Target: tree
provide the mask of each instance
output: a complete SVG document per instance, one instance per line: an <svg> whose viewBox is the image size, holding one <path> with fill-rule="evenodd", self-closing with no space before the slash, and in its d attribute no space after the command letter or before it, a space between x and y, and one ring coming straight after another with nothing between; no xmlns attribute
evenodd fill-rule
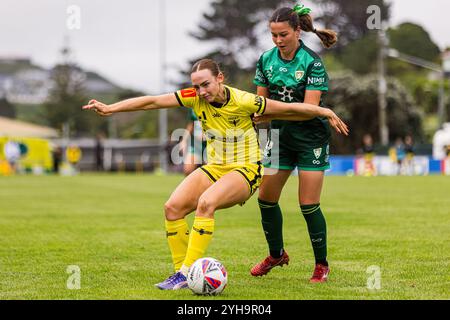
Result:
<svg viewBox="0 0 450 320"><path fill-rule="evenodd" d="M337 58L345 68L350 70L358 74L366 74L373 73L377 71L377 66L376 62L378 53L377 36L374 32L372 32L365 35L361 38L353 41L346 46L341 50L341 54L336 54Z"/></svg>
<svg viewBox="0 0 450 320"><path fill-rule="evenodd" d="M381 15L381 21L388 21L390 14L390 4L383 0L364 0L352 1L350 5L348 0L317 0L319 14L315 16L315 20L322 23L325 28L332 29L338 32L339 40L335 47L338 52L347 45L353 41L360 39L369 33L370 29L367 26L367 20L369 16L366 9L370 6L375 5L379 7Z"/></svg>
<svg viewBox="0 0 450 320"><path fill-rule="evenodd" d="M432 62L437 62L440 55L439 47L432 41L427 31L419 25L406 23L387 30L387 34L389 39L389 47L396 49L402 53L414 56ZM378 46L377 35L375 30L367 33L360 38L349 43L336 54L336 57L344 67L353 71L359 74L369 74L377 71L377 66L376 62L379 49ZM424 70L410 64L393 59L388 59L388 74L402 77L403 75L412 73L416 74Z"/></svg>
<svg viewBox="0 0 450 320"><path fill-rule="evenodd" d="M266 36L261 34L261 30L267 33L267 26L270 16L274 10L284 5L293 6L295 1L291 0L281 1L282 2L267 0L248 0L244 1L232 0L217 0L211 3L212 13L204 13L200 24L197 31L191 33L192 36L201 41L213 42L216 48L211 52L190 61L192 64L201 58L211 58L217 61L226 72L227 82L244 89L254 89L251 85L257 60L263 51L261 43Z"/></svg>
<svg viewBox="0 0 450 320"><path fill-rule="evenodd" d="M11 103L9 103L7 99L3 98L1 98L0 101L0 116L5 117L11 118L15 118L16 116L16 111L14 107Z"/></svg>
<svg viewBox="0 0 450 320"><path fill-rule="evenodd" d="M390 46L405 54L410 55L432 62L439 62L441 52L439 48L432 40L429 34L422 26L412 23L403 23L396 27L389 30L388 33L390 40Z"/></svg>
<svg viewBox="0 0 450 320"><path fill-rule="evenodd" d="M374 138L375 142L379 141L378 127L378 102L377 98L378 80L375 75L358 76L350 72L342 72L338 73L332 73L330 77L332 80L330 90L333 93L326 97L326 105L331 106L348 124L351 130L350 136L345 138L337 136L333 139L334 152L339 153L353 153L360 147L362 138L365 133L371 134ZM416 106L412 97L406 88L396 78L388 77L387 105L388 123L390 136L389 137L390 141L394 141L398 137L403 137L407 134L411 134L417 142L423 140L422 119L423 115Z"/></svg>
<svg viewBox="0 0 450 320"><path fill-rule="evenodd" d="M43 106L43 115L48 125L52 127L62 129L64 124L68 124L70 129L71 133L77 134L84 132L89 131L90 127L89 122L89 114L86 112L82 112L81 107L86 102L87 98L84 92L83 84L84 80L84 74L80 69L71 64L67 63L58 65L54 67L51 73L52 87L50 91L48 100Z"/></svg>

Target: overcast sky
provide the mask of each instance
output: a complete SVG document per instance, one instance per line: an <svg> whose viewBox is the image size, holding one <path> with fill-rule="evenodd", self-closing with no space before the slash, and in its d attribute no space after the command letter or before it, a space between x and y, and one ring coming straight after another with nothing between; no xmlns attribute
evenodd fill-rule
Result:
<svg viewBox="0 0 450 320"><path fill-rule="evenodd" d="M9 56L30 57L34 63L50 68L59 58L59 49L63 46L65 35L69 36L69 42L74 51L74 58L83 68L97 72L119 85L140 90L149 93L158 93L175 89L168 85L163 86L161 82L160 54L161 38L164 34L160 27L160 4L162 0L120 0L114 1L95 0L0 0L0 57ZM209 51L210 45L199 42L188 35L188 31L195 31L203 12L208 11L211 0L165 0L167 23L165 32L166 36L166 61L170 67L165 74L170 78L176 77L175 68L188 68L187 59L196 58ZM431 35L432 39L442 48L450 46L450 25L448 14L450 7L450 0L393 0L391 25L395 26L402 22L409 21L422 25ZM80 10L80 29L68 29L67 23L73 22L74 12L66 12L71 5L76 5ZM269 33L267 33L267 47L271 46Z"/></svg>

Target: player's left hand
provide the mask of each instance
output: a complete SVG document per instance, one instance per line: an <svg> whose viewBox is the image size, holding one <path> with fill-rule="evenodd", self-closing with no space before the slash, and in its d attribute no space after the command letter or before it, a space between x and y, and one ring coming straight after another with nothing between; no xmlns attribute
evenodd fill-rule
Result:
<svg viewBox="0 0 450 320"><path fill-rule="evenodd" d="M330 126L334 128L336 131L337 132L346 136L348 136L349 132L348 126L335 114L332 110L328 109L327 119L328 119Z"/></svg>

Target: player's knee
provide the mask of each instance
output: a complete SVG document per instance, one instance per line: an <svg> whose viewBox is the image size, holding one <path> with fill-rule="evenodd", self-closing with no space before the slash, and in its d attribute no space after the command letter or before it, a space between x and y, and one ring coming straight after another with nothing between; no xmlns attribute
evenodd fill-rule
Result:
<svg viewBox="0 0 450 320"><path fill-rule="evenodd" d="M205 197L201 196L198 202L197 210L196 214L200 216L211 217L212 217L216 208L216 207L213 201L207 197Z"/></svg>
<svg viewBox="0 0 450 320"><path fill-rule="evenodd" d="M169 200L164 204L164 208L165 216L166 220L171 221L179 220L180 219L184 217L180 216L180 211L177 205L171 201Z"/></svg>
<svg viewBox="0 0 450 320"><path fill-rule="evenodd" d="M258 195L258 199L259 199L263 201L275 203L278 202L280 197L278 193L274 192L276 193L269 192L268 190L260 188Z"/></svg>

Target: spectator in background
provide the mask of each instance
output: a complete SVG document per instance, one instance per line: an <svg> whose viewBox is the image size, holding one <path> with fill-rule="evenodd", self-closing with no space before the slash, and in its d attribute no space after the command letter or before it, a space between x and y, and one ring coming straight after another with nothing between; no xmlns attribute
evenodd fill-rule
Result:
<svg viewBox="0 0 450 320"><path fill-rule="evenodd" d="M95 145L95 150L96 170L99 171L103 171L104 169L104 160L103 162L104 149L103 144L104 136L102 133L98 133L96 136Z"/></svg>
<svg viewBox="0 0 450 320"><path fill-rule="evenodd" d="M363 142L362 151L364 158L364 175L367 176L372 176L376 175L376 172L373 160L374 160L375 153L372 136L369 134L365 134L363 137Z"/></svg>
<svg viewBox="0 0 450 320"><path fill-rule="evenodd" d="M402 172L405 174L409 175L413 175L414 173L414 169L413 162L415 153L414 150L414 145L413 140L411 135L406 135L404 139L404 148L405 156L402 162Z"/></svg>
<svg viewBox="0 0 450 320"><path fill-rule="evenodd" d="M9 164L12 173L15 173L17 169L17 164L20 159L21 155L21 151L19 143L15 141L11 140L9 140L4 146L4 153L5 157Z"/></svg>
<svg viewBox="0 0 450 320"><path fill-rule="evenodd" d="M390 156L393 162L396 163L396 174L398 175L402 174L402 164L406 156L405 149L405 147L403 141L399 136L395 141L395 142L394 146L390 149Z"/></svg>
<svg viewBox="0 0 450 320"><path fill-rule="evenodd" d="M52 150L53 166L52 171L53 169L53 173L58 174L59 172L60 165L62 160L62 150L60 146L54 145Z"/></svg>

